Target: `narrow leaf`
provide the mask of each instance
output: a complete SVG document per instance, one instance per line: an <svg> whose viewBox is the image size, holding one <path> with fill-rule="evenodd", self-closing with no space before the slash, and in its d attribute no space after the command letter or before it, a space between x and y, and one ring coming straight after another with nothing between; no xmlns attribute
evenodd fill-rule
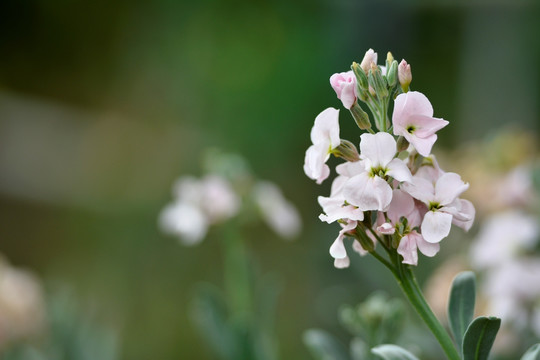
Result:
<svg viewBox="0 0 540 360"><path fill-rule="evenodd" d="M530 348L527 351L521 358L521 360L540 360L540 343L534 345Z"/></svg>
<svg viewBox="0 0 540 360"><path fill-rule="evenodd" d="M451 288L448 309L448 317L451 329L458 348L462 347L463 338L466 331L473 318L475 303L475 276L473 272L468 271L459 273L454 279Z"/></svg>
<svg viewBox="0 0 540 360"><path fill-rule="evenodd" d="M315 359L320 360L345 360L349 358L347 351L344 346L340 343L331 335L325 331L316 329L310 329L305 332L303 337L304 343L308 348Z"/></svg>
<svg viewBox="0 0 540 360"><path fill-rule="evenodd" d="M487 359L497 333L500 327L501 321L499 318L493 317L478 317L470 324L464 336L463 345L463 360L485 360Z"/></svg>
<svg viewBox="0 0 540 360"><path fill-rule="evenodd" d="M396 345L388 344L384 344L386 345L381 345L376 347L371 350L371 352L380 358L384 360L419 360L415 356L406 350Z"/></svg>

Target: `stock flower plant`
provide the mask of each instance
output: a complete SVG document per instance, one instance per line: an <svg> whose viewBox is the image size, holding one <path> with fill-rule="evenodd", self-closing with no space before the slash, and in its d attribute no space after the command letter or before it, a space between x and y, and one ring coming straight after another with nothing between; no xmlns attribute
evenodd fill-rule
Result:
<svg viewBox="0 0 540 360"><path fill-rule="evenodd" d="M409 90L412 79L411 66L404 60L399 64L389 52L384 67L377 64L377 53L369 48L360 64L353 62L350 71L331 75L330 83L343 105L350 113L361 131L358 149L353 142L340 138L339 109L328 108L318 115L311 131L312 144L306 152L304 167L306 175L320 184L329 177L331 172L327 162L332 155L345 161L336 166L337 177L333 180L329 197L319 196L318 201L322 208L321 220L328 223L338 222L341 227L338 236L329 249L336 268L347 268L351 262L344 242L346 238L353 238L352 249L360 255L372 255L391 271L406 296L437 339L446 355L451 360L487 359L501 320L493 317L482 317L472 320L475 300L475 279L473 273L465 272L456 277L451 291L448 311L453 339L435 316L426 301L413 273L413 267L418 265L418 250L426 256L433 257L439 252L440 244L449 234L453 225L468 231L474 222L475 208L471 202L459 197L470 187L458 174L442 170L431 152L437 138L437 132L449 124L446 120L434 117L433 107L425 94ZM414 355L394 345L384 345L373 350L373 354L385 359L415 359ZM540 356L540 350L538 346L524 356Z"/></svg>

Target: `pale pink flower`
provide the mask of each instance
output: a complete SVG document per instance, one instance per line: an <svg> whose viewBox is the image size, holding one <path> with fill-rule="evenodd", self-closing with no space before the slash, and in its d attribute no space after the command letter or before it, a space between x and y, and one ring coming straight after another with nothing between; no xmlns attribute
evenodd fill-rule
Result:
<svg viewBox="0 0 540 360"><path fill-rule="evenodd" d="M409 193L413 197L427 205L429 211L424 216L421 226L421 232L425 240L431 243L438 243L449 234L452 222L454 219L465 224L471 221L469 202L458 198L461 193L468 189L469 185L463 182L458 174L452 173L445 173L434 183L419 176L414 176L411 182L402 184L402 189Z"/></svg>
<svg viewBox="0 0 540 360"><path fill-rule="evenodd" d="M384 132L380 132L376 134L362 134L360 144L361 154L360 156L363 161L364 167L364 171L350 178L344 186L343 193L348 203L356 206L363 211L374 210L385 211L392 199L392 189L386 180L391 177L400 182L411 180L411 173L404 161L394 157L396 153L396 143L392 135Z"/></svg>
<svg viewBox="0 0 540 360"><path fill-rule="evenodd" d="M313 145L308 148L305 155L304 170L307 176L320 184L329 176L330 170L326 162L329 158L332 150L340 145L339 128L338 115L339 117L339 110L332 108L327 108L316 117L315 122L310 134Z"/></svg>
<svg viewBox="0 0 540 360"><path fill-rule="evenodd" d="M356 100L356 77L352 70L351 71L333 74L330 78L330 83L332 87L336 93L337 97L342 101L344 107L348 109L352 107Z"/></svg>
<svg viewBox="0 0 540 360"><path fill-rule="evenodd" d="M416 206L413 198L408 194L402 190L396 189L393 193L392 199L387 214L389 222L380 223L384 220L384 215L379 213L379 225L376 230L383 234L394 234L396 230L396 226L400 223L400 219L403 217L407 219L407 225L404 229L397 251L403 258L403 263L413 265L417 265L418 261L417 249L425 255L431 257L438 253L440 247L438 243L429 243L414 229L421 225L421 216L420 209Z"/></svg>
<svg viewBox="0 0 540 360"><path fill-rule="evenodd" d="M433 108L426 96L419 92L410 91L406 93L398 95L395 101L392 119L393 125L393 130L395 135L400 135L406 138L422 156L429 156L433 145L437 139L436 132L446 126L448 121L433 117Z"/></svg>

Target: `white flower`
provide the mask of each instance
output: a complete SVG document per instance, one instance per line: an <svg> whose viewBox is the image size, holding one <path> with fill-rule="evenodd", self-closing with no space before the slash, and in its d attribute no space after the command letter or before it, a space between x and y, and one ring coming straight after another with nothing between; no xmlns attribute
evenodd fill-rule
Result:
<svg viewBox="0 0 540 360"><path fill-rule="evenodd" d="M254 197L255 201L258 206L263 218L270 227L279 235L284 238L289 239L296 237L301 229L301 218L296 208L289 201L285 199L280 189L274 184L267 181L256 183L254 190Z"/></svg>
<svg viewBox="0 0 540 360"><path fill-rule="evenodd" d="M355 162L348 162L341 164L336 167L336 170L339 176L335 178L332 184L330 197L325 197L319 196L318 201L322 208L324 213L319 216L320 220L330 223L340 219L344 219L362 221L364 217L363 211L352 205L346 203L343 193L343 187L349 178L364 171L364 165L362 161Z"/></svg>
<svg viewBox="0 0 540 360"><path fill-rule="evenodd" d="M187 245L197 244L206 236L209 226L229 219L238 213L240 206L240 199L226 179L215 175L208 175L200 180L190 176L182 177L174 183L173 190L176 199L164 208L159 219L160 225L164 232L171 234L178 235L183 243Z"/></svg>
<svg viewBox="0 0 540 360"><path fill-rule="evenodd" d="M338 118L339 114L339 110L332 108L327 108L316 117L315 122L310 135L313 145L309 147L306 152L304 164L304 171L309 178L316 180L317 184L321 184L330 174L330 170L326 162L329 158L332 150L340 145L339 128L339 123Z"/></svg>
<svg viewBox="0 0 540 360"><path fill-rule="evenodd" d="M533 322L537 320L536 316L530 317L529 311L536 313L540 310L538 301L540 296L540 260L532 258L524 258L499 264L487 273L487 278L484 284L483 289L489 300L490 311L496 316L506 319L518 328L523 329L532 325L533 330L538 329L540 324Z"/></svg>
<svg viewBox="0 0 540 360"><path fill-rule="evenodd" d="M469 185L463 182L458 174L452 173L445 173L434 183L419 176L414 176L411 182L402 184L402 188L412 196L427 205L429 211L425 215L421 225L421 232L425 240L431 243L438 243L449 234L452 222L454 219L459 222L458 224L465 227L470 227L471 218L475 215L470 212L475 209L470 202L458 198L464 191L468 189Z"/></svg>
<svg viewBox="0 0 540 360"><path fill-rule="evenodd" d="M374 210L385 211L392 199L392 189L386 180L390 177L401 182L411 180L411 173L404 161L397 158L394 158L396 154L396 143L392 135L384 132L380 132L373 135L365 133L361 135L360 148L361 152L360 156L363 161L364 167L364 171L350 178L344 186L343 193L348 203L356 206L363 211Z"/></svg>
<svg viewBox="0 0 540 360"><path fill-rule="evenodd" d="M222 177L215 175L208 175L199 180L190 176L183 177L178 180L173 187L173 192L180 201L199 208L208 218L208 223L215 223L224 221L234 216L238 213L240 205L240 199L228 181Z"/></svg>

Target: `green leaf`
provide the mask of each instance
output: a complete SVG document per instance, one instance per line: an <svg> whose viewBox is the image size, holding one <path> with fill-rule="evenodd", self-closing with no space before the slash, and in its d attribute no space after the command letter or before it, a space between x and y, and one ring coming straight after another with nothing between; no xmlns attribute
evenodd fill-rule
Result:
<svg viewBox="0 0 540 360"><path fill-rule="evenodd" d="M303 337L304 343L308 348L315 359L320 360L345 360L349 359L347 351L342 344L337 341L332 335L322 330L314 329L310 329L305 332Z"/></svg>
<svg viewBox="0 0 540 360"><path fill-rule="evenodd" d="M493 317L478 317L470 324L464 336L463 345L463 360L485 360L487 359L497 333L500 327L501 321L499 318Z"/></svg>
<svg viewBox="0 0 540 360"><path fill-rule="evenodd" d="M206 343L217 355L221 359L233 359L237 358L240 351L241 345L239 344L242 340L234 330L228 321L228 316L227 307L223 298L218 289L211 285L204 284L200 284L193 299L191 309L191 315L193 320L199 331L202 338Z"/></svg>
<svg viewBox="0 0 540 360"><path fill-rule="evenodd" d="M384 344L386 345L381 345L376 347L371 350L372 353L376 355L380 358L384 360L419 360L415 356L406 350L396 345L388 344Z"/></svg>
<svg viewBox="0 0 540 360"><path fill-rule="evenodd" d="M534 345L530 348L527 351L521 358L521 360L540 360L540 343Z"/></svg>
<svg viewBox="0 0 540 360"><path fill-rule="evenodd" d="M454 279L451 288L448 309L448 317L451 329L458 348L462 348L463 337L474 315L475 299L475 276L473 272L467 271L459 273Z"/></svg>

